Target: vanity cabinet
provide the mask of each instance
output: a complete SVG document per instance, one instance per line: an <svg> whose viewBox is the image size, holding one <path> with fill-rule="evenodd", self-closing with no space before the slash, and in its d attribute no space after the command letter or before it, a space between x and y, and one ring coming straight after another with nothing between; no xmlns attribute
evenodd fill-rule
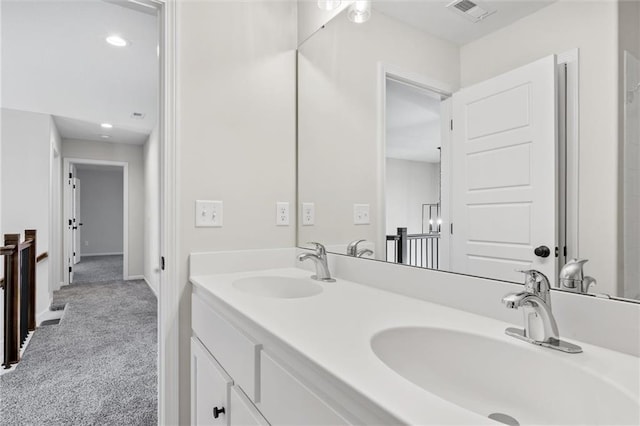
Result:
<svg viewBox="0 0 640 426"><path fill-rule="evenodd" d="M242 391L241 389L236 386L231 387L230 402L230 426L269 426L269 422L265 419L259 411Z"/></svg>
<svg viewBox="0 0 640 426"><path fill-rule="evenodd" d="M196 338L191 338L191 415L193 425L229 425L228 414L230 403L230 392L232 385L232 380Z"/></svg>
<svg viewBox="0 0 640 426"><path fill-rule="evenodd" d="M191 390L192 424L199 425L255 426L262 425L345 425L363 423L362 417L345 411L342 399L340 408L318 394L313 388L318 386L317 376L304 380L299 373L306 368L298 363L294 368L273 353L279 350L271 342L268 347L242 327L231 323L228 315L223 315L207 300L194 293L192 299ZM323 395L331 395L331 391L325 390Z"/></svg>
<svg viewBox="0 0 640 426"><path fill-rule="evenodd" d="M261 410L273 425L331 425L336 426L350 424L348 422L312 391L302 383L282 366L265 352L261 352L261 389L262 393Z"/></svg>

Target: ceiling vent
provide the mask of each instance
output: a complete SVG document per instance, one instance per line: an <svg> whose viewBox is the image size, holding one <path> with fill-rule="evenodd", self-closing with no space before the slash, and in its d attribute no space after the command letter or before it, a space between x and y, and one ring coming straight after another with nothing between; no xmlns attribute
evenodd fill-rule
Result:
<svg viewBox="0 0 640 426"><path fill-rule="evenodd" d="M144 118L146 114L139 112L134 112L131 114L131 118L140 120L144 119Z"/></svg>
<svg viewBox="0 0 640 426"><path fill-rule="evenodd" d="M468 20L474 23L480 22L497 11L494 9L492 10L485 6L484 8L480 6L475 2L470 0L455 0L445 6L450 9L459 15L463 16Z"/></svg>

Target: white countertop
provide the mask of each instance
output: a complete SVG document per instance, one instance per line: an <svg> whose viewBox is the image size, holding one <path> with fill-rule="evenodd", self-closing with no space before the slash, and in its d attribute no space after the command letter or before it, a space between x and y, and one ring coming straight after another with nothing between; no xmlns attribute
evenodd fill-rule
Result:
<svg viewBox="0 0 640 426"><path fill-rule="evenodd" d="M490 420L441 398L408 381L385 365L371 350L370 337L383 330L396 327L432 327L450 329L471 333L519 345L542 356L557 357L558 362L566 362L568 357L582 368L615 382L626 393L639 399L638 381L640 374L639 358L580 342L572 342L581 345L585 352L578 354L567 354L519 341L503 333L511 324L412 298L376 289L349 281L339 279L334 283L315 282L322 286L325 291L312 297L292 299L261 297L239 291L231 285L238 278L258 276L279 276L308 279L310 272L296 268L283 268L237 273L193 276L189 279L193 284L233 308L270 334L274 335L327 372L407 424L497 424ZM558 325L562 339L562 324Z"/></svg>

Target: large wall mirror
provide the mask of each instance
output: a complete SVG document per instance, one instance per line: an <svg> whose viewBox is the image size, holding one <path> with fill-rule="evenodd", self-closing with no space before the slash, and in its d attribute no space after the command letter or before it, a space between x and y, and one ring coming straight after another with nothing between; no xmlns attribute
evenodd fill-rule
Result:
<svg viewBox="0 0 640 426"><path fill-rule="evenodd" d="M298 50L298 244L304 248L309 241L322 242L330 252L500 280L522 282L521 269L538 269L557 287L561 287L561 269L574 259L586 260L583 273L595 279L587 293L640 301L640 3L633 1L503 1L375 0L354 2L301 43Z"/></svg>

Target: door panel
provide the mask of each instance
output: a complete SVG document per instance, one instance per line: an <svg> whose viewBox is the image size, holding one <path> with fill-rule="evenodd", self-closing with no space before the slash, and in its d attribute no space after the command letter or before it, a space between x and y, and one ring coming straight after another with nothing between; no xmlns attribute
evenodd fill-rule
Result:
<svg viewBox="0 0 640 426"><path fill-rule="evenodd" d="M556 120L556 56L549 56L533 63L464 89L453 95L453 110L454 124L451 167L452 171L452 221L454 225L452 239L452 271L512 281L521 281L522 277L515 269L534 268L553 278L556 272L556 260L553 254L545 259L534 254L535 247L545 245L554 250L556 243L556 145L557 141Z"/></svg>
<svg viewBox="0 0 640 426"><path fill-rule="evenodd" d="M80 179L74 177L73 182L73 192L72 190L73 198L73 228L72 226L73 234L73 263L74 265L80 262L81 256L80 249L81 251L81 217L80 202L81 192Z"/></svg>

